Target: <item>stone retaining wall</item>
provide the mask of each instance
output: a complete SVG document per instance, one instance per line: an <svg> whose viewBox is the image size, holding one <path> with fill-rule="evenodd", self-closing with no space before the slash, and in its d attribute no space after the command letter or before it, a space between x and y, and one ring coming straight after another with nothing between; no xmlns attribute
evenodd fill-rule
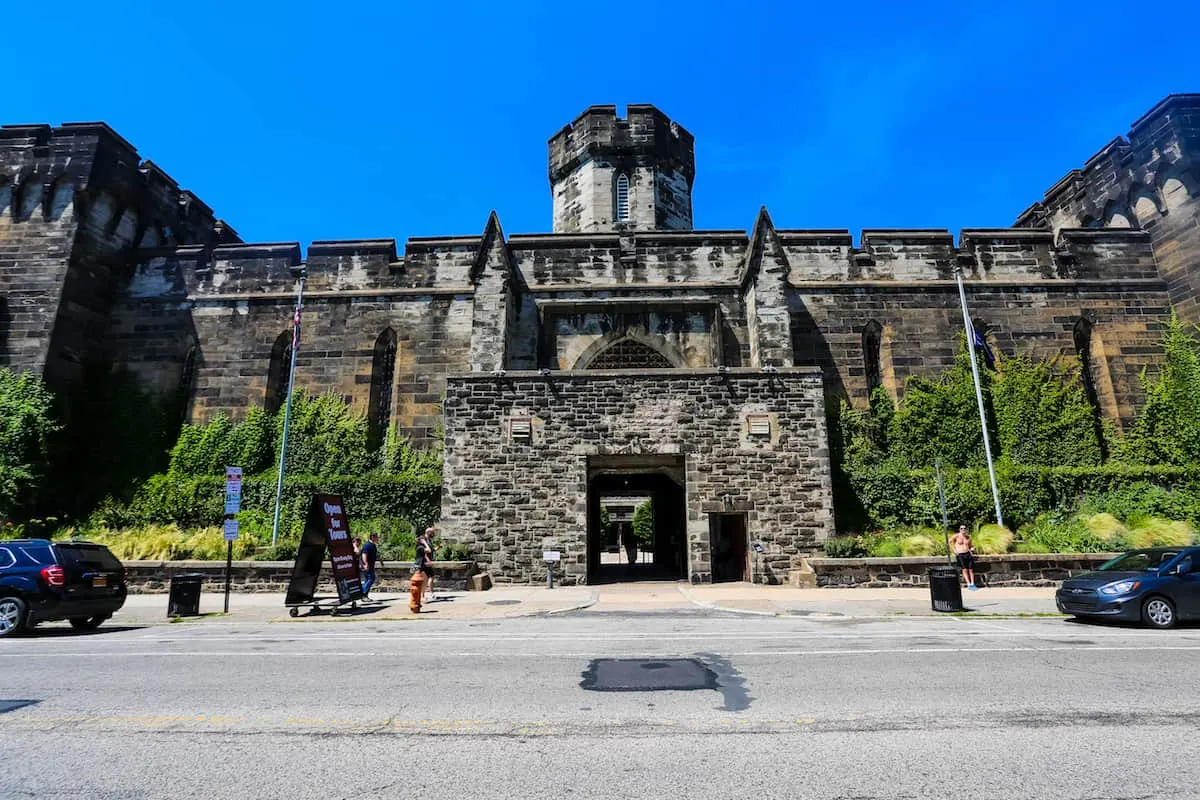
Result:
<svg viewBox="0 0 1200 800"><path fill-rule="evenodd" d="M172 576L185 573L199 573L204 575L203 592L224 592L225 561L125 561L129 593L163 593L168 592ZM292 561L233 561L231 572L231 590L237 592L281 593L286 591L293 567ZM475 562L433 562L435 573L435 589L458 590L471 590L472 584L471 577L478 572ZM377 569L377 581L372 591L393 592L407 592L412 566L408 563L386 563ZM336 594L327 565L322 571L317 594Z"/></svg>
<svg viewBox="0 0 1200 800"><path fill-rule="evenodd" d="M927 586L927 567L948 563L945 557L911 557L907 558L860 558L846 559L812 558L807 561L815 574L817 586L831 588ZM977 556L976 563L977 584L985 586L1052 586L1071 576L1090 571L1111 558L1116 554L1041 554L1037 555L1010 554L995 556Z"/></svg>

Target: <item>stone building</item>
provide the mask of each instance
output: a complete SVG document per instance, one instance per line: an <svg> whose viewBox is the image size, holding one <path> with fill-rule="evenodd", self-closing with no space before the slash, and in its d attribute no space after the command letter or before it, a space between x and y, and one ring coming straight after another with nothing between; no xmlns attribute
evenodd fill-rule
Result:
<svg viewBox="0 0 1200 800"><path fill-rule="evenodd" d="M420 443L445 440L444 535L467 544L497 581L543 580L543 550L558 550L567 582L604 580L598 527L600 498L653 497L656 523L651 575L701 580L782 580L834 530L825 409L838 396L862 404L876 385L899 397L908 376L932 374L951 364L962 327L954 270L962 269L976 326L999 353L1080 356L1096 412L1121 427L1141 400L1138 373L1154 361L1159 332L1173 305L1190 322L1200 322L1196 264L1200 256L1200 95L1171 95L1005 229L898 230L804 230L777 228L764 208L746 230L692 230L693 138L651 105L593 106L548 142L553 232L505 236L494 211L479 235L410 238L401 257L393 240L317 241L302 255L299 243L242 243L236 233L102 123L0 128L0 355L8 365L41 371L56 388L77 379L81 361L98 357L129 368L157 391L184 390L192 420L283 403L297 278L306 275L297 385L338 394L365 412L376 436L393 423Z"/></svg>

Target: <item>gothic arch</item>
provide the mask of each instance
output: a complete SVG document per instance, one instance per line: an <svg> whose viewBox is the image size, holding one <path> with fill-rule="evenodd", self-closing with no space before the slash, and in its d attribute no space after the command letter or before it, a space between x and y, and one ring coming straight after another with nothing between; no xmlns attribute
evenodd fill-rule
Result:
<svg viewBox="0 0 1200 800"><path fill-rule="evenodd" d="M1158 195L1154 188L1143 184L1136 184L1130 188L1128 206L1132 211L1134 218L1136 218L1138 227L1144 227L1155 220L1162 212L1162 206Z"/></svg>
<svg viewBox="0 0 1200 800"><path fill-rule="evenodd" d="M1164 209L1168 211L1181 207L1191 199L1195 198L1200 190L1200 181L1193 170L1178 163L1161 171L1156 180L1158 190L1162 198Z"/></svg>
<svg viewBox="0 0 1200 800"><path fill-rule="evenodd" d="M1075 353L1080 363L1081 375L1087 398L1093 410L1093 422L1101 447L1102 458L1107 459L1107 454L1102 421L1105 416L1113 421L1118 422L1115 394L1104 351L1104 347L1101 337L1095 330L1095 326L1092 320L1082 315L1073 327L1073 342Z"/></svg>
<svg viewBox="0 0 1200 800"><path fill-rule="evenodd" d="M862 331L862 350L868 398L874 390L883 384L883 369L881 352L883 335L883 329L879 322L872 320L865 324Z"/></svg>
<svg viewBox="0 0 1200 800"><path fill-rule="evenodd" d="M614 197L613 218L615 222L627 222L631 219L630 177L627 172L622 171L617 174L614 183Z"/></svg>
<svg viewBox="0 0 1200 800"><path fill-rule="evenodd" d="M677 368L685 365L684 359L670 347L661 342L654 342L645 337L627 333L600 339L592 344L576 362L573 369L577 370L594 369L662 369Z"/></svg>
<svg viewBox="0 0 1200 800"><path fill-rule="evenodd" d="M292 346L292 330L284 330L276 339L271 350L266 391L264 401L264 408L269 413L277 413L283 406L287 396Z"/></svg>
<svg viewBox="0 0 1200 800"><path fill-rule="evenodd" d="M37 210L42 206L44 187L42 183L33 176L29 176L19 187L14 204L15 217L19 220L27 220L32 218Z"/></svg>
<svg viewBox="0 0 1200 800"><path fill-rule="evenodd" d="M1112 228L1130 228L1134 227L1132 222L1133 214L1126 208L1122 205L1114 201L1110 201L1105 207L1102 217L1103 221L1103 227Z"/></svg>
<svg viewBox="0 0 1200 800"><path fill-rule="evenodd" d="M185 424L190 418L191 405L195 391L199 366L199 346L193 341L186 353L181 369L179 381L179 403L182 420Z"/></svg>
<svg viewBox="0 0 1200 800"><path fill-rule="evenodd" d="M51 221L69 221L75 214L76 193L77 189L75 179L68 175L61 175L52 184L50 190L46 195L45 200L44 216Z"/></svg>
<svg viewBox="0 0 1200 800"><path fill-rule="evenodd" d="M391 421L395 370L397 350L397 336L394 330L388 326L376 339L373 350L368 411L368 424L369 434L372 445L377 447L383 441Z"/></svg>

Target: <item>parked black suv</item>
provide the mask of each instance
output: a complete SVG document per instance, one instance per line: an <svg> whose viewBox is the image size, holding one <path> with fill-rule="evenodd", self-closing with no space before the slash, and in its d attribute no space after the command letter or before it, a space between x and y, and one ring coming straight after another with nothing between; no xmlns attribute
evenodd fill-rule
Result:
<svg viewBox="0 0 1200 800"><path fill-rule="evenodd" d="M90 630L96 628L123 606L127 592L124 567L105 546L83 541L52 541L41 539L0 540L0 637L20 632L41 622L67 619L76 630Z"/></svg>

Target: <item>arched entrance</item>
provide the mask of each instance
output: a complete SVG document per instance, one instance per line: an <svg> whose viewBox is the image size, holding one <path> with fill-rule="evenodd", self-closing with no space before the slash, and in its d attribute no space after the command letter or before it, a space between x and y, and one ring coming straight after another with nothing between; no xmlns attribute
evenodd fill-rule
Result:
<svg viewBox="0 0 1200 800"><path fill-rule="evenodd" d="M588 526L587 541L588 583L646 580L675 580L684 578L687 570L686 551L683 456L622 456L591 456L588 463Z"/></svg>

